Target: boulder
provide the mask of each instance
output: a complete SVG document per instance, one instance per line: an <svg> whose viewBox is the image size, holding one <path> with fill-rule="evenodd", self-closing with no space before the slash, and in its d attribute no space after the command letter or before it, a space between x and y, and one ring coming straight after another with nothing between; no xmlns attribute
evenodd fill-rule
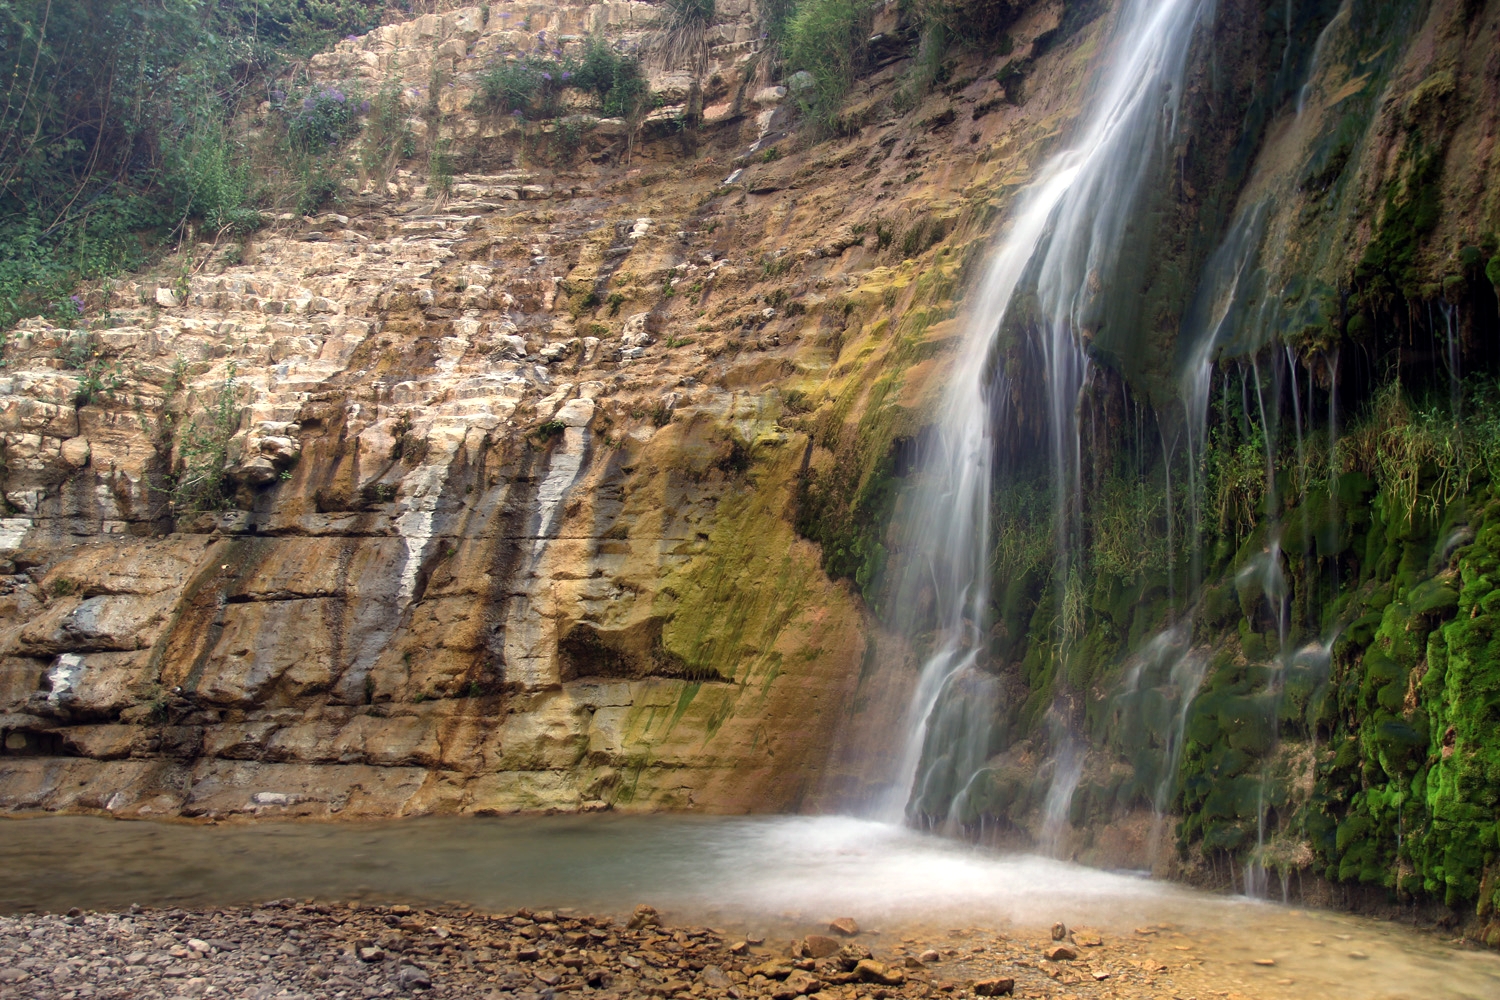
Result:
<svg viewBox="0 0 1500 1000"><path fill-rule="evenodd" d="M976 996L999 996L1012 994L1014 987L1014 978L995 977L976 981L973 986L973 990Z"/></svg>

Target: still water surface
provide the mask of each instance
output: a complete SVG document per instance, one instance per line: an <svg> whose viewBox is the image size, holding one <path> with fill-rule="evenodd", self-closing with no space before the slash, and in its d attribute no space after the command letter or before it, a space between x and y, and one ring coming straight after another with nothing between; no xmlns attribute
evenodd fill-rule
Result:
<svg viewBox="0 0 1500 1000"><path fill-rule="evenodd" d="M1169 925L1191 936L1192 950L1211 968L1223 967L1227 992L1256 986L1254 959L1274 958L1276 981L1263 974L1267 994L1331 998L1462 997L1500 999L1500 955L1461 948L1390 923L1215 895L1128 874L1109 873L1034 856L989 852L888 824L836 817L573 816L532 818L436 818L360 824L304 823L206 826L55 816L0 822L0 911L119 908L131 904L195 907L249 903L283 896L461 904L492 910L528 906L620 914L645 901L672 918L776 936L804 932L834 916L850 915L891 944L902 933L977 926L1024 931L1061 920L1127 936L1142 925Z"/></svg>

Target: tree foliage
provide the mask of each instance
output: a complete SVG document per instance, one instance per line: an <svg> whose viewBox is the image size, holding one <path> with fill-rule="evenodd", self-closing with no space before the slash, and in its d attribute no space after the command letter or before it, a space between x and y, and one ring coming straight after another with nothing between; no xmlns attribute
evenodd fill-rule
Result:
<svg viewBox="0 0 1500 1000"><path fill-rule="evenodd" d="M79 278L98 276L142 261L159 242L181 232L187 221L200 220L216 231L254 226L248 169L226 126L243 99L252 95L285 53L317 50L342 34L377 24L385 0L153 0L0 0L0 328L25 315L68 310L67 293Z"/></svg>

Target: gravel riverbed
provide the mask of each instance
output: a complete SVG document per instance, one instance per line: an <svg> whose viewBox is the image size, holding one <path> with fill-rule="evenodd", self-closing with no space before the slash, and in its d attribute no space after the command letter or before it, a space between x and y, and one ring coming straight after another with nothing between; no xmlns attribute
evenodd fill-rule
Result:
<svg viewBox="0 0 1500 1000"><path fill-rule="evenodd" d="M224 997L252 1000L449 997L489 1000L554 1000L569 993L581 1000L797 1000L911 1000L1011 995L1025 997L1195 997L1193 956L1184 956L1175 970L1148 954L1147 943L1174 933L1168 928L1139 928L1136 937L1107 942L1096 932L1058 928L1027 933L969 928L903 934L862 932L850 921L793 939L765 941L706 927L670 927L646 905L627 918L525 910L495 914L443 907L382 906L282 899L251 907L202 910L133 908L120 912L0 916L0 997L5 1000Z"/></svg>

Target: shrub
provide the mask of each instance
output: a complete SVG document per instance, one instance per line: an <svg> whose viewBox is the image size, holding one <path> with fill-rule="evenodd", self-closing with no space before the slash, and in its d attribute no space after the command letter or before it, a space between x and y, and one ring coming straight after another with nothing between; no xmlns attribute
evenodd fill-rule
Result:
<svg viewBox="0 0 1500 1000"><path fill-rule="evenodd" d="M330 85L317 87L299 98L288 99L281 91L280 109L285 117L288 139L295 148L304 151L317 151L336 146L359 131L361 126L359 115L362 103L338 87ZM366 101L362 106L367 110L369 106Z"/></svg>
<svg viewBox="0 0 1500 1000"><path fill-rule="evenodd" d="M371 101L363 132L363 139L360 155L361 165L367 174L384 178L397 160L410 158L416 151L416 142L408 121L408 111L399 83L387 82Z"/></svg>
<svg viewBox="0 0 1500 1000"><path fill-rule="evenodd" d="M484 109L502 112L525 111L538 101L545 83L544 74L550 79L550 75L547 70L524 59L511 58L498 62L483 73L480 78L480 100Z"/></svg>
<svg viewBox="0 0 1500 1000"><path fill-rule="evenodd" d="M635 119L646 106L649 95L647 80L635 58L617 54L601 36L591 39L581 61L553 59L556 50L547 50L539 34L539 44L533 51L519 55L510 54L494 63L480 77L480 91L473 103L474 110L507 113L539 119L556 117L562 112L561 96L566 87L592 94L605 116Z"/></svg>

